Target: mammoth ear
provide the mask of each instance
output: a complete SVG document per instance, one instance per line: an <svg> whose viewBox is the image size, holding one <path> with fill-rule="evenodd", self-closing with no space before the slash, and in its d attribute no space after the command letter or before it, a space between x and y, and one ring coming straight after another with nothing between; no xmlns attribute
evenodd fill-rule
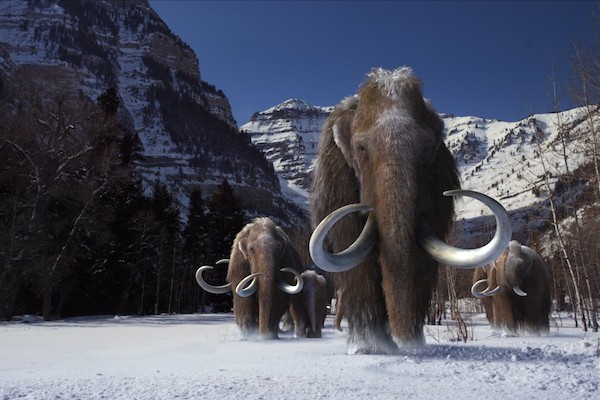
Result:
<svg viewBox="0 0 600 400"><path fill-rule="evenodd" d="M282 243L281 255L284 255L286 251L289 244L290 240L288 236L283 229L278 226L277 225L276 230L276 231Z"/></svg>
<svg viewBox="0 0 600 400"><path fill-rule="evenodd" d="M248 259L247 245L249 233L250 231L250 225L248 225L241 230L238 234L235 239L234 243L234 247L237 246L237 247L245 259Z"/></svg>
<svg viewBox="0 0 600 400"><path fill-rule="evenodd" d="M330 119L330 127L325 127L331 129L333 141L341 152L348 166L352 167L353 163L352 159L351 140L351 135L352 123L358 102L358 97L354 96L345 99L336 107L336 111L333 113Z"/></svg>
<svg viewBox="0 0 600 400"><path fill-rule="evenodd" d="M351 155L351 128L358 103L358 97L353 97L343 100L328 117L323 127L319 147L319 152L312 175L311 191L311 221L313 228L320 224L321 220L335 210L343 206L359 202L359 185L353 167ZM333 126L337 126L335 136Z"/></svg>
<svg viewBox="0 0 600 400"><path fill-rule="evenodd" d="M245 240L247 238L245 238L242 240L238 241L238 248L246 260L247 258L248 260L247 249L247 241Z"/></svg>

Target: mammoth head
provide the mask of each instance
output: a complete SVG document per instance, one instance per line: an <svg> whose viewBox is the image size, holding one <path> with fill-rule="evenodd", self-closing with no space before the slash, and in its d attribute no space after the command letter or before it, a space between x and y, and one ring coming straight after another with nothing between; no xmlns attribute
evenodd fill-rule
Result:
<svg viewBox="0 0 600 400"><path fill-rule="evenodd" d="M422 97L421 82L407 66L393 71L387 71L380 68L372 71L361 86L357 95L346 99L337 107L331 118L330 125L336 145L342 153L349 167L353 169L357 178L360 182L361 202L372 203L376 194L372 188L381 176L376 173L386 169L391 164L402 164L404 169L417 167L433 161L438 147L442 142L443 123L435 111Z"/></svg>
<svg viewBox="0 0 600 400"><path fill-rule="evenodd" d="M507 245L512 233L509 217L505 209L495 200L478 192L463 190L444 190L460 187L454 159L443 142L443 123L431 106L423 99L420 80L413 75L410 68L405 67L390 71L374 69L361 86L357 95L344 100L329 117L324 126L315 175L315 187L337 187L326 180L348 180L356 191L344 205L320 221L313 221L317 226L310 240L310 253L315 263L323 270L337 272L348 270L359 264L378 244L381 256L397 259L403 247L417 244L435 260L454 267L472 269L486 264L497 258ZM452 213L452 202L443 196L468 196L483 202L494 212L497 224L496 236L486 245L477 249L460 249L444 244L433 232L446 232ZM345 250L334 254L326 252L323 248L325 237L334 224L349 213L369 213L365 227L356 241ZM343 157L343 167L326 159L335 157ZM328 204L321 206L318 192L315 207L331 210ZM341 202L333 193L330 201L333 205Z"/></svg>
<svg viewBox="0 0 600 400"><path fill-rule="evenodd" d="M511 290L516 294L520 296L527 296L527 293L522 290L520 285L524 278L530 274L533 264L538 257L534 251L514 240L511 240L507 249L502 253L498 259L485 268L487 277L474 283L471 289L472 294L478 298L483 298L496 295L506 289ZM476 288L486 283L486 287L482 292Z"/></svg>
<svg viewBox="0 0 600 400"><path fill-rule="evenodd" d="M302 289L303 283L300 273L293 268L285 267L281 268L281 265L288 261L287 256L292 245L289 238L281 228L275 225L273 221L268 218L257 218L251 223L247 225L239 232L234 241L230 260L220 260L219 263L230 262L228 276L238 276L242 274L247 275L236 284L235 292L242 297L249 297L257 291L261 275L266 281L273 282L282 291L289 294L296 294ZM231 285L213 286L204 281L201 272L213 268L209 266L203 266L196 272L196 278L200 286L206 291L219 294L231 291ZM296 284L290 285L281 278L280 272L289 273L295 277Z"/></svg>

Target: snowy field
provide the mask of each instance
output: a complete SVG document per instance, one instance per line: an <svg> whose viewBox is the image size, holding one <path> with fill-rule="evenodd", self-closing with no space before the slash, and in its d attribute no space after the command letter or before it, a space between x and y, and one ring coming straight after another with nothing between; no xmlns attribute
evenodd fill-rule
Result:
<svg viewBox="0 0 600 400"><path fill-rule="evenodd" d="M506 337L490 331L483 315L478 314L467 320L468 332L474 339L467 342L455 341L457 330L451 326L426 326L427 346L421 349L401 350L399 355L346 355L346 333L334 330L332 317L328 315L322 339L294 339L285 332L277 341L239 341L239 332L230 314L197 314L150 317L90 317L47 322L0 322L0 399L245 399L410 399L414 400L449 399L600 399L600 334L583 331L573 327L573 319L554 316L550 335L543 337Z"/></svg>

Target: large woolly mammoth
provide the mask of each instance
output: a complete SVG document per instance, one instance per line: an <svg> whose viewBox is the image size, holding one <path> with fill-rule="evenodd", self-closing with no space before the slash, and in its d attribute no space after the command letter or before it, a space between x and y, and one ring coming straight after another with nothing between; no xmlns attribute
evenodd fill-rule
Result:
<svg viewBox="0 0 600 400"><path fill-rule="evenodd" d="M544 263L534 250L513 240L497 260L484 268L475 271L472 292L474 296L482 299L486 308L486 316L493 328L503 329L507 335L515 335L520 333L543 334L549 332L549 316L551 301L550 296L548 271ZM486 288L481 291L477 289L482 287Z"/></svg>
<svg viewBox="0 0 600 400"><path fill-rule="evenodd" d="M306 321L305 336L309 338L320 338L322 335L322 329L326 317L328 298L327 283L325 277L317 273L313 270L306 270L301 275L304 284L301 292L297 295L302 301L305 307L305 316L297 315L298 309L294 307L290 307L290 313L293 320Z"/></svg>
<svg viewBox="0 0 600 400"><path fill-rule="evenodd" d="M265 339L277 338L279 321L289 306L302 310L304 306L296 294L302 289L303 283L301 275L304 269L297 251L285 232L269 218L257 218L238 233L233 243L231 252L229 262L226 285L212 286L205 281L202 275L205 270L212 269L212 266L203 266L195 273L198 284L206 291L219 294L229 292L234 288L233 300L234 318L242 333L242 338L249 338L258 333L259 337ZM295 321L297 332L303 332L305 321ZM297 315L305 315L299 311Z"/></svg>
<svg viewBox="0 0 600 400"><path fill-rule="evenodd" d="M463 268L473 268L487 264L497 257L507 245L512 233L508 216L500 204L481 193L466 191L443 191L459 188L459 179L455 161L443 141L443 122L422 96L420 80L414 76L410 68L405 67L392 71L374 68L360 88L357 95L346 99L337 106L324 124L311 187L311 220L315 228L310 243L310 253L317 266L332 273L335 288L342 291L345 313L349 324L348 353L396 353L398 346L416 346L424 344L423 326L440 263ZM491 242L479 249L461 250L447 245L437 238L445 238L449 230L453 214L453 196L471 196L487 204L496 215L497 231Z"/></svg>

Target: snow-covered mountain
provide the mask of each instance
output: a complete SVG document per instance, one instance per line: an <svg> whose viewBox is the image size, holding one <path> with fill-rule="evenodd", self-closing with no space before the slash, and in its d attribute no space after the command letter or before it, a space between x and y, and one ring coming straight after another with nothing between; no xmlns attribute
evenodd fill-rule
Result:
<svg viewBox="0 0 600 400"><path fill-rule="evenodd" d="M554 192L566 170L563 153L567 155L570 173L586 163L587 158L583 149L590 146L591 136L585 134L589 110L584 107L557 113L533 115L520 121L511 122L468 116L441 115L445 125L445 141L458 163L463 188L481 191L499 200L510 211L516 231L515 237L527 242L527 231L541 229L549 217L545 194L547 181L549 190ZM307 207L309 182L308 175L312 169L323 122L334 107L313 107L301 100L289 100L281 104L253 115L252 120L241 127L274 165L280 178L301 189L304 196L297 198L303 207ZM486 206L473 199L466 198L458 202L457 219L467 221L461 230L466 231L471 229L470 221L477 219L487 220L490 213ZM559 134L561 129L570 131L563 149Z"/></svg>
<svg viewBox="0 0 600 400"><path fill-rule="evenodd" d="M272 163L277 173L289 190L290 195L302 206L306 207L306 200L308 196L309 176L317 152L322 124L334 107L323 107L313 106L302 100L296 99L289 99L276 106L252 115L250 121L240 127L241 131L250 135L252 141L265 155L268 161Z"/></svg>
<svg viewBox="0 0 600 400"><path fill-rule="evenodd" d="M206 197L226 178L239 196L247 213L272 215L284 222L298 218L298 212L280 192L279 182L271 166L262 155L237 128L227 97L218 89L201 79L198 58L191 48L172 32L145 0L126 1L4 0L0 2L0 69L7 74L16 71L55 87L57 91L67 89L83 93L93 100L110 87L115 87L122 107L122 122L138 135L143 145L143 159L136 165L149 187L157 181L165 184L173 191L185 215L190 187L199 185Z"/></svg>

